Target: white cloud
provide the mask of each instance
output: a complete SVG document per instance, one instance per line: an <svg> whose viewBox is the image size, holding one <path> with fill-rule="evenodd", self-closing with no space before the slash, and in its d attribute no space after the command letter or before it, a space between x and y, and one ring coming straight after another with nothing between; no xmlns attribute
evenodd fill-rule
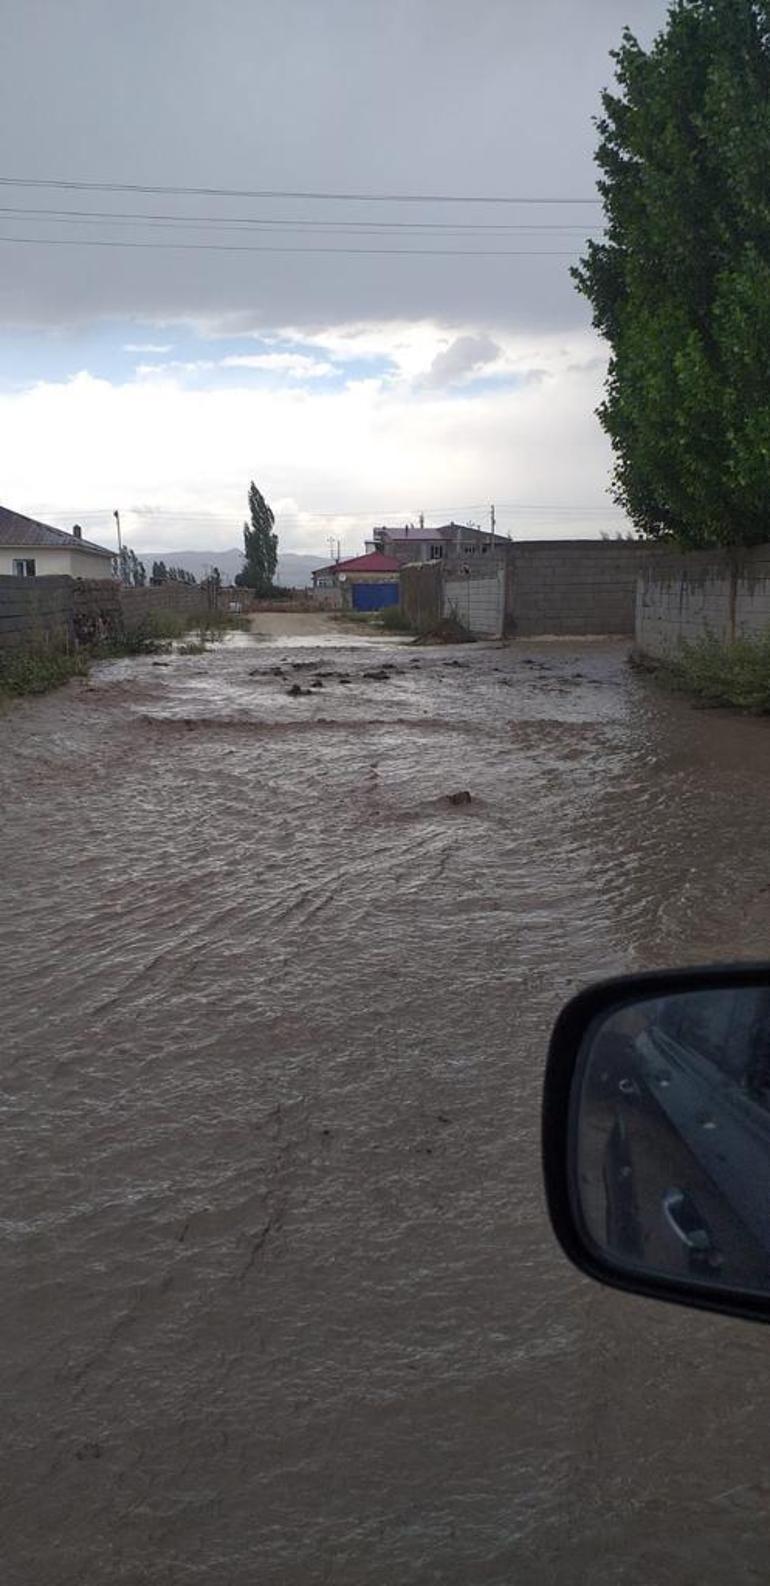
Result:
<svg viewBox="0 0 770 1586"><path fill-rule="evenodd" d="M163 355L169 353L172 349L172 344L161 344L149 342L140 342L124 344L123 351L130 353L141 354L150 354Z"/></svg>
<svg viewBox="0 0 770 1586"><path fill-rule="evenodd" d="M217 366L214 360L199 360L172 360L162 363L143 363L136 366L135 371L136 376L141 379L155 378L172 379L180 375L192 375L196 376L212 370Z"/></svg>
<svg viewBox="0 0 770 1586"><path fill-rule="evenodd" d="M220 359L171 360L160 363L141 363L136 366L135 373L140 378L173 378L177 376L197 376L217 369L234 370L238 369L260 371L270 374L283 375L299 380L320 378L336 372L334 365L311 356L286 352L262 354L233 354Z"/></svg>
<svg viewBox="0 0 770 1586"><path fill-rule="evenodd" d="M285 374L298 379L313 379L322 377L335 372L332 364L306 355L290 353L230 355L219 361L219 368L243 368Z"/></svg>
<svg viewBox="0 0 770 1586"><path fill-rule="evenodd" d="M138 550L172 546L214 550L238 544L249 480L253 477L276 508L282 549L326 553L329 533L339 534L348 553L358 550L374 521L414 517L423 509L431 520L481 518L489 501L499 502L498 521L519 536L598 531L608 525L607 496L608 448L593 413L600 394L601 368L578 367L599 344L576 336L570 342L504 348L504 362L548 369L549 381L476 392L461 386L450 392L372 378L351 380L343 390L314 387L186 384L183 372L167 367L162 378L112 383L83 372L71 380L0 394L0 425L4 438L4 504L58 522L81 521L93 539L110 534L112 508L121 507L128 537ZM430 367L429 348L421 343L421 357Z"/></svg>

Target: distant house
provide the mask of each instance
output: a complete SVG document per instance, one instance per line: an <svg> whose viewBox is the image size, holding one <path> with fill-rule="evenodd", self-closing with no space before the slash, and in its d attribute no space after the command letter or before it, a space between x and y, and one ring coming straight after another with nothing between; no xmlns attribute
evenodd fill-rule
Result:
<svg viewBox="0 0 770 1586"><path fill-rule="evenodd" d="M113 553L104 547L83 539L79 526L74 527L72 533L59 530L0 506L0 574L27 578L59 574L90 579L105 580L113 577Z"/></svg>
<svg viewBox="0 0 770 1586"><path fill-rule="evenodd" d="M399 599L399 575L402 562L396 558L374 550L365 555L337 562L313 571L313 591L328 604L360 611L378 610L388 605L397 604Z"/></svg>
<svg viewBox="0 0 770 1586"><path fill-rule="evenodd" d="M455 556L464 558L485 555L492 549L507 547L510 543L507 538L481 529L453 523L432 528L410 525L396 528L376 527L366 544L369 551L380 551L401 563L446 559Z"/></svg>

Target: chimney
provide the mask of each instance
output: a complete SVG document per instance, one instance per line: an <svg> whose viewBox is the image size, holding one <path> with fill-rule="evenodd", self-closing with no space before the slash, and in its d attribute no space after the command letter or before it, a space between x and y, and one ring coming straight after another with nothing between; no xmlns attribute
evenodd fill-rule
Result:
<svg viewBox="0 0 770 1586"><path fill-rule="evenodd" d="M82 540L82 527L78 524L74 524L72 531L73 537L78 540Z"/></svg>

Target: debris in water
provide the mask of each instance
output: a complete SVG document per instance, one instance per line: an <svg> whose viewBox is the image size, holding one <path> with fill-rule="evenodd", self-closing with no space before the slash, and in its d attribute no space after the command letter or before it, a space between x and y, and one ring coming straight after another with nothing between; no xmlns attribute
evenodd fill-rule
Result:
<svg viewBox="0 0 770 1586"><path fill-rule="evenodd" d="M439 620L433 629L418 636L413 642L417 645L448 644L470 643L475 642L475 637L456 616L450 615Z"/></svg>
<svg viewBox="0 0 770 1586"><path fill-rule="evenodd" d="M472 796L469 790L461 790L447 795L447 802L454 806L463 806L472 803Z"/></svg>

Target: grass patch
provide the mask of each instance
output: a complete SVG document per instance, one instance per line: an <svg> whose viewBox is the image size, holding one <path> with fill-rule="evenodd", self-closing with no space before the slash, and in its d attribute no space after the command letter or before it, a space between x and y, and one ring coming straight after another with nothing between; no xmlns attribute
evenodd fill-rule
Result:
<svg viewBox="0 0 770 1586"><path fill-rule="evenodd" d="M379 629L387 631L408 633L413 631L410 623L398 605L391 605L376 610L363 612L347 608L343 608L329 613L333 620L340 623Z"/></svg>
<svg viewBox="0 0 770 1586"><path fill-rule="evenodd" d="M197 642L204 648L208 645L222 640L228 631L249 631L251 625L248 616L234 613L212 610L198 620L194 627L198 635Z"/></svg>
<svg viewBox="0 0 770 1586"><path fill-rule="evenodd" d="M0 660L0 696L13 697L42 694L67 682L75 676L87 676L89 668L89 656L83 652L42 652L25 652L21 654L1 655Z"/></svg>
<svg viewBox="0 0 770 1586"><path fill-rule="evenodd" d="M373 627L379 614L375 612L361 612L345 608L328 612L334 622L345 624Z"/></svg>
<svg viewBox="0 0 770 1586"><path fill-rule="evenodd" d="M139 627L126 631L116 638L68 651L42 647L11 652L0 652L0 701L28 695L39 695L61 686L72 678L87 676L92 662L134 656L171 654L176 640L179 654L196 655L204 653L209 644L222 637L229 629L249 627L248 619L231 613L207 613L200 626L198 638L185 639L196 627L195 621L176 612L159 612L151 615Z"/></svg>
<svg viewBox="0 0 770 1586"><path fill-rule="evenodd" d="M675 658L663 664L661 672L670 685L695 697L705 706L728 706L754 714L770 714L770 631L756 638L740 638L730 643L723 643L712 636L682 645Z"/></svg>
<svg viewBox="0 0 770 1586"><path fill-rule="evenodd" d="M397 633L409 633L413 632L411 622L398 604L385 607L378 614L378 625L386 631Z"/></svg>

